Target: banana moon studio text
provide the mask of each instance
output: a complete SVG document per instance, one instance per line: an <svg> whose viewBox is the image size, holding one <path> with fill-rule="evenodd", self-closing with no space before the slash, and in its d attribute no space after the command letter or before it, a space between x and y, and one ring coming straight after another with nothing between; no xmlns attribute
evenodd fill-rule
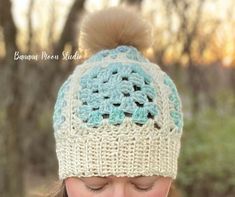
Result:
<svg viewBox="0 0 235 197"><path fill-rule="evenodd" d="M50 54L45 51L42 51L41 54L20 54L20 52L19 51L15 51L14 56L14 60L25 60L29 61L34 60L34 61L43 60L60 60L60 57L63 60L76 60L80 59L80 56L78 52L77 51L73 54L71 54L65 51L63 51L61 55L57 54Z"/></svg>

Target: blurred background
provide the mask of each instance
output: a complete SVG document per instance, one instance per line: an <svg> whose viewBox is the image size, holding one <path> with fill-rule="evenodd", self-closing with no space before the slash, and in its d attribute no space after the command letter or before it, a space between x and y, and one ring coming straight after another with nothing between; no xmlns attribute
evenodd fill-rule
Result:
<svg viewBox="0 0 235 197"><path fill-rule="evenodd" d="M133 8L152 24L154 35L153 48L147 52L150 60L160 65L162 69L170 75L175 82L182 99L185 119L184 133L182 139L182 150L179 161L179 171L176 184L178 196L187 197L235 197L235 191L235 0L230 0L0 0L0 126L0 197L40 196L52 182L57 180L57 162L55 152L52 124L52 113L58 89L77 64L81 63L79 59L65 60L61 58L31 60L24 58L43 53L50 54L61 54L63 51L74 56L78 50L79 25L84 14L107 7L119 5Z"/></svg>

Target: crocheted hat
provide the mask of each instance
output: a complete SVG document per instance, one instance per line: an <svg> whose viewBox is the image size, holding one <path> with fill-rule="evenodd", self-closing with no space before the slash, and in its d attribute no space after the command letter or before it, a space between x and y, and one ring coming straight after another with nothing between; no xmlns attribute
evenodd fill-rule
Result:
<svg viewBox="0 0 235 197"><path fill-rule="evenodd" d="M175 85L171 78L157 65L145 58L141 51L148 46L147 41L149 34L146 24L134 14L129 11L118 8L111 8L93 14L85 19L81 27L81 40L91 56L74 70L60 88L54 108L53 121L54 134L56 142L56 150L59 166L59 178L63 179L74 176L79 177L102 176L150 176L155 175L176 178L177 172L177 164L180 148L180 140L183 128L183 117L181 101Z"/></svg>

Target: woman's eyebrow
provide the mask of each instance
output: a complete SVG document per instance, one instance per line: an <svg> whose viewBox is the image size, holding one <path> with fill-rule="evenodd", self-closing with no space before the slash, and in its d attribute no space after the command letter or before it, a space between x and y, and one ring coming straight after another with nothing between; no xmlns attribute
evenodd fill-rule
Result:
<svg viewBox="0 0 235 197"><path fill-rule="evenodd" d="M98 178L107 179L107 177L97 176L96 177Z"/></svg>
<svg viewBox="0 0 235 197"><path fill-rule="evenodd" d="M129 177L127 178L133 179L133 178L146 177L142 175L140 175L138 176Z"/></svg>
<svg viewBox="0 0 235 197"><path fill-rule="evenodd" d="M130 177L130 179L135 179L147 177L148 176L139 175L141 176Z"/></svg>
<svg viewBox="0 0 235 197"><path fill-rule="evenodd" d="M99 179L105 180L108 178L106 177L97 176L93 177L82 177L79 179L83 181L91 179L96 179L94 178Z"/></svg>
<svg viewBox="0 0 235 197"><path fill-rule="evenodd" d="M137 177L132 177L129 179L133 181L136 180L148 180L153 181L158 179L158 177L154 177L142 176L135 176Z"/></svg>

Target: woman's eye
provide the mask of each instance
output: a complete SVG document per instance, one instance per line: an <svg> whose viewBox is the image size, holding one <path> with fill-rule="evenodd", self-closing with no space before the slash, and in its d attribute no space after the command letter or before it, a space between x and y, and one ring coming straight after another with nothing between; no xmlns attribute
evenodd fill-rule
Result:
<svg viewBox="0 0 235 197"><path fill-rule="evenodd" d="M148 191L152 189L153 185L144 187L143 186L139 186L134 184L134 185L137 190L144 191Z"/></svg>
<svg viewBox="0 0 235 197"><path fill-rule="evenodd" d="M93 192L97 192L101 191L104 187L105 186L99 187L87 186L88 189Z"/></svg>

